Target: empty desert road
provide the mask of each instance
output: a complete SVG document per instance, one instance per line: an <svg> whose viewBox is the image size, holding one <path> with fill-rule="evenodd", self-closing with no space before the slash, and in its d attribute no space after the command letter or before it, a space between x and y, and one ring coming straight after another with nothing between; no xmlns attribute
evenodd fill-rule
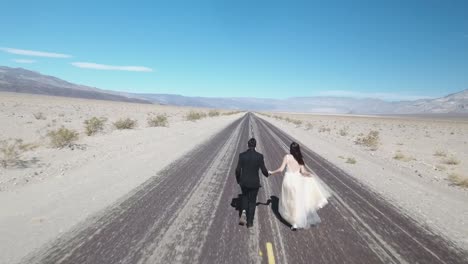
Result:
<svg viewBox="0 0 468 264"><path fill-rule="evenodd" d="M292 140L290 136L253 114L248 113L212 138L169 166L109 208L83 223L56 241L23 259L24 263L204 263L454 263L468 263L466 253L459 250L451 243L432 233L335 166L303 146L304 159L306 163L332 191L333 195L328 205L318 212L323 222L310 229L293 232L277 213L282 176L262 177L262 187L259 193L256 218L252 230L238 225L238 214L230 202L241 192L235 180L234 171L239 153L245 150L248 138L254 135L258 141L258 151L264 153L267 167L272 170L278 167ZM155 159L164 154L155 150Z"/></svg>

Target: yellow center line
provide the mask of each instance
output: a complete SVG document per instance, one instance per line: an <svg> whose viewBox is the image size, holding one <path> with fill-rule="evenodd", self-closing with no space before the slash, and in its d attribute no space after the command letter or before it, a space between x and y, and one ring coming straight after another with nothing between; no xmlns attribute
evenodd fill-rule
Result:
<svg viewBox="0 0 468 264"><path fill-rule="evenodd" d="M272 244L269 242L267 242L266 245L267 252L268 264L275 264L275 260L273 250Z"/></svg>

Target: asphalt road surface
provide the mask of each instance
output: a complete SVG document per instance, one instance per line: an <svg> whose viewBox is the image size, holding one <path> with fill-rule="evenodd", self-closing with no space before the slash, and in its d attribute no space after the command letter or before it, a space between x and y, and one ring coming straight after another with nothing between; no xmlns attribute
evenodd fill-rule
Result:
<svg viewBox="0 0 468 264"><path fill-rule="evenodd" d="M107 209L83 223L51 244L26 257L23 261L29 263L250 263L468 263L467 254L422 226L345 173L310 150L302 146L305 162L334 193L329 204L318 212L323 222L308 230L292 231L278 213L278 199L280 195L282 176L278 175L262 179L254 227L250 229L238 225L238 213L231 202L241 193L234 176L238 154L246 149L248 137L255 136L258 142L257 150L264 154L267 168L275 169L279 166L292 138L269 123L252 114L246 114L204 144L200 145ZM155 152L155 158L162 154Z"/></svg>

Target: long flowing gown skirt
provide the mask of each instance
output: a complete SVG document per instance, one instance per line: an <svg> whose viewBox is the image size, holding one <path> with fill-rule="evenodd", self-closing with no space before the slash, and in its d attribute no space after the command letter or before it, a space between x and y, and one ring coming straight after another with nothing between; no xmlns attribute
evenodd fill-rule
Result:
<svg viewBox="0 0 468 264"><path fill-rule="evenodd" d="M281 214L282 218L292 225L296 224L298 228L308 228L312 225L318 224L321 221L316 211L326 205L328 202L327 200L331 195L317 179L316 176L310 177L303 177L300 173L286 172L282 184L282 190L279 203L279 213Z"/></svg>

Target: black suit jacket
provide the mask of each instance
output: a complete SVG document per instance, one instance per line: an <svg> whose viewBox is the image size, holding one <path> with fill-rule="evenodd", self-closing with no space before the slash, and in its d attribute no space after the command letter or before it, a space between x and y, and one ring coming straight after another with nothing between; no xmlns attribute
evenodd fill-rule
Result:
<svg viewBox="0 0 468 264"><path fill-rule="evenodd" d="M264 176L268 177L268 172L265 166L264 162L264 158L262 154L255 151L255 149L249 149L241 154L240 152L238 163L236 170L236 175L237 183L243 187L252 188L257 188L261 187L260 182L259 174L259 170L261 170Z"/></svg>

